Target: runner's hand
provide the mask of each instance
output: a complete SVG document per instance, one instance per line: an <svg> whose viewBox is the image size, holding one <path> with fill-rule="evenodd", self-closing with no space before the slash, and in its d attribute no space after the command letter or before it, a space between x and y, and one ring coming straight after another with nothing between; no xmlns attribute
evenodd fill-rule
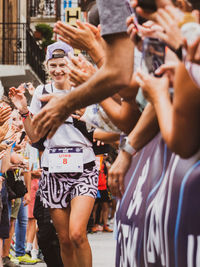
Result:
<svg viewBox="0 0 200 267"><path fill-rule="evenodd" d="M69 112L69 115L66 111L66 104L63 99L64 99L63 95L61 94L56 94L58 95L52 94L48 94L50 95L43 95L40 99L41 101L48 102L41 110L38 114L33 117L33 126L35 130L35 135L36 133L40 139L48 133L48 137L46 138L52 138L59 126L61 126L66 119L70 114Z"/></svg>

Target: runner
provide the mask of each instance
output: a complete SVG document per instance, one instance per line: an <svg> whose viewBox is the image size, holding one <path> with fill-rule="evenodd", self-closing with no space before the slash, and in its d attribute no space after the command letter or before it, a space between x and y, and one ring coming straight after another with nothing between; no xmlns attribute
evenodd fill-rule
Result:
<svg viewBox="0 0 200 267"><path fill-rule="evenodd" d="M64 266L75 266L88 267L92 266L92 260L91 249L86 236L86 228L94 203L97 192L98 176L95 161L95 156L92 149L92 144L73 124L73 118L70 116L58 129L52 138L45 140L44 144L45 148L41 161L43 172L40 186L41 196L45 207L49 207L52 219L58 235L61 249L61 254ZM10 96L13 102L18 109L23 118L25 130L32 142L38 141L38 137L34 133L31 114L38 114L43 105L39 98L43 93L52 94L63 94L63 96L72 90L68 78L68 53L73 51L70 46L62 42L57 42L47 47L46 64L52 82L46 85L41 85L36 88L29 111L27 106L27 102L22 90L13 88L10 91ZM51 98L51 94L47 97Z"/></svg>

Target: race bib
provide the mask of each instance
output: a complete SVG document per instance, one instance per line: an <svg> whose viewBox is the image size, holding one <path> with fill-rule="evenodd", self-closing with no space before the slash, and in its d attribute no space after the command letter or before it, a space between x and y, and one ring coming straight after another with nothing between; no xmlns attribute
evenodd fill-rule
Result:
<svg viewBox="0 0 200 267"><path fill-rule="evenodd" d="M62 148L58 147L59 148L53 148L49 149L49 172L52 173L64 173L75 172L75 173L79 172L83 172L83 149L79 147Z"/></svg>

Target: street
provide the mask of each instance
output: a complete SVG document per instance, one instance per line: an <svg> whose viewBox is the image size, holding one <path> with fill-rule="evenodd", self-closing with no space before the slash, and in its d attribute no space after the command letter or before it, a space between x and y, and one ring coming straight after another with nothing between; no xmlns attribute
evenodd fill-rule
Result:
<svg viewBox="0 0 200 267"><path fill-rule="evenodd" d="M115 259L115 245L116 243L113 236L113 233L97 232L99 233L88 234L88 238L92 249L93 257L93 267L114 267ZM46 267L46 263L38 263L34 265L30 265L28 266L42 267ZM20 266L24 266L26 265L22 265Z"/></svg>

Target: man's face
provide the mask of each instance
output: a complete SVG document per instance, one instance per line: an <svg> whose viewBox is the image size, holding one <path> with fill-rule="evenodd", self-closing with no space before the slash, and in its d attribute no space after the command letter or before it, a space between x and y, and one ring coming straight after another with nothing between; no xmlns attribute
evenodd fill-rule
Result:
<svg viewBox="0 0 200 267"><path fill-rule="evenodd" d="M67 79L69 70L68 69L67 64L67 60L64 58L54 58L49 60L47 65L49 73L51 77L55 82L62 83Z"/></svg>

